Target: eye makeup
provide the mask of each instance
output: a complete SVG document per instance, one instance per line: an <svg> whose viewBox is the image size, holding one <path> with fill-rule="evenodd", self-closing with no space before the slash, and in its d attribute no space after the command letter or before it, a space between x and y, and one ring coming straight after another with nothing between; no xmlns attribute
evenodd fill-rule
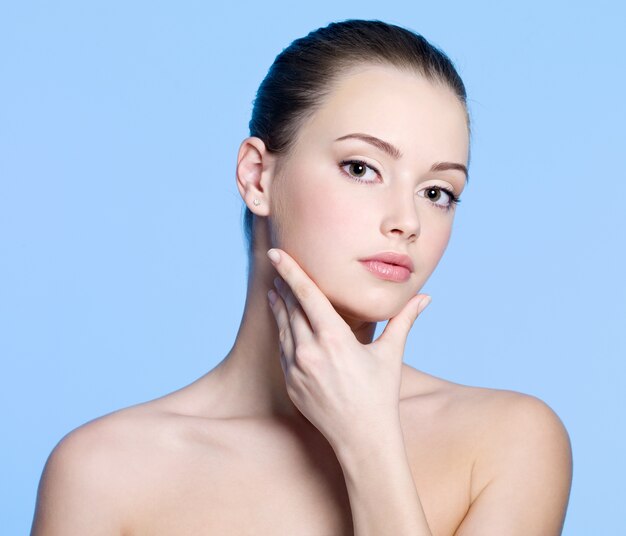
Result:
<svg viewBox="0 0 626 536"><path fill-rule="evenodd" d="M368 164L365 161L356 159L351 159L347 160L344 160L339 163L339 167L342 174L343 174L355 182L369 184L375 184L379 181L371 180L366 180L360 177L354 175L344 170L345 167L355 165L371 169L380 179L380 173L375 167ZM436 203L429 199L430 203L438 208L448 212L457 204L461 202L460 197L455 195L453 191L443 186L433 185L420 191L432 191L441 193L442 192L448 196L449 200L447 204L443 205Z"/></svg>

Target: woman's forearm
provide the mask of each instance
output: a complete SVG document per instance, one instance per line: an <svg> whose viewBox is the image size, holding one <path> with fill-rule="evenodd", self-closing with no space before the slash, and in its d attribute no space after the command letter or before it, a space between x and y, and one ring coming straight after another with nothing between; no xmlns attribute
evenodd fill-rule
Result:
<svg viewBox="0 0 626 536"><path fill-rule="evenodd" d="M335 450L344 473L352 514L355 536L432 536L412 476L400 425L384 433L368 434L368 440L354 441L343 444Z"/></svg>

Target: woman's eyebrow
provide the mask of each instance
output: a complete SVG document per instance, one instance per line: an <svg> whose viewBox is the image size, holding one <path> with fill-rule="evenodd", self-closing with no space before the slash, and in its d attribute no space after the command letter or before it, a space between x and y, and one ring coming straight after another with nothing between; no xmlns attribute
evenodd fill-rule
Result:
<svg viewBox="0 0 626 536"><path fill-rule="evenodd" d="M340 141L351 138L359 139L373 145L386 153L396 160L402 158L402 152L396 147L390 143L371 135L360 133L351 133L338 138L334 141ZM464 172L467 182L468 176L468 171L466 166L460 163L444 162L437 162L431 167L431 171L458 170Z"/></svg>
<svg viewBox="0 0 626 536"><path fill-rule="evenodd" d="M371 135L360 133L351 133L336 139L335 141L339 141L351 138L356 138L371 144L382 150L396 160L400 159L403 156L400 150L390 143Z"/></svg>

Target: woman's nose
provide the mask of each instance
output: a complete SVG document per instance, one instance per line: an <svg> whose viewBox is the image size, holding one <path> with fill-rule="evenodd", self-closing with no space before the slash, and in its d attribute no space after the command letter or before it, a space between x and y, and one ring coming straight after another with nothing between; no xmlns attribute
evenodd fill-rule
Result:
<svg viewBox="0 0 626 536"><path fill-rule="evenodd" d="M387 205L386 212L382 225L384 234L390 233L402 236L406 239L414 240L419 236L420 228L420 222L417 207L417 200L414 193L405 191L392 194Z"/></svg>

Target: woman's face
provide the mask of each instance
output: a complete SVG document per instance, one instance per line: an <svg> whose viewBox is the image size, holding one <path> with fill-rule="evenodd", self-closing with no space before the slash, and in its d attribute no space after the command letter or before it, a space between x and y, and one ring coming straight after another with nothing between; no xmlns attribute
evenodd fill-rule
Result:
<svg viewBox="0 0 626 536"><path fill-rule="evenodd" d="M301 129L297 144L280 168L280 177L270 192L270 223L276 246L287 251L316 283L344 318L374 322L385 320L397 314L410 298L418 293L440 260L449 241L455 212L450 196L434 187L445 187L459 197L467 177L460 169L431 171L433 164L445 162L467 165L469 142L465 110L451 90L392 67L365 66L344 77L319 110ZM389 251L409 255L415 268L406 281L392 281L378 278L359 260ZM394 157L372 143L355 138L338 139L354 133L365 134L392 144L402 154ZM342 163L348 160L361 160L367 165Z"/></svg>

